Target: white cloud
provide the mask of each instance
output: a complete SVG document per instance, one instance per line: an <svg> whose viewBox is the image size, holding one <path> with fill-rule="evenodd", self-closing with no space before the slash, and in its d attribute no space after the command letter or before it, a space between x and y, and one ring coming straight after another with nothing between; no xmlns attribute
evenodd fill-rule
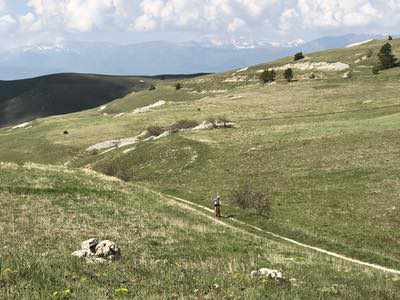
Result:
<svg viewBox="0 0 400 300"><path fill-rule="evenodd" d="M6 8L6 0L0 0L0 11L4 11Z"/></svg>
<svg viewBox="0 0 400 300"><path fill-rule="evenodd" d="M160 28L166 28L193 29L207 31L211 31L234 32L247 24L247 20L258 20L262 21L265 17L262 13L268 8L279 2L275 0L181 0L142 0L140 4L140 15L135 22L135 29L143 28L143 23L151 23L153 29Z"/></svg>
<svg viewBox="0 0 400 300"><path fill-rule="evenodd" d="M30 12L26 14L21 16L18 18L20 29L23 32L33 32L38 31L42 29L42 23L39 19L38 21L36 17L33 13Z"/></svg>
<svg viewBox="0 0 400 300"><path fill-rule="evenodd" d="M17 22L11 15L7 14L7 15L0 16L0 32L7 33L15 28L17 24Z"/></svg>
<svg viewBox="0 0 400 300"><path fill-rule="evenodd" d="M126 23L126 19L131 17L130 10L133 10L134 4L135 1L123 0L29 0L28 5L43 22L49 26L52 24L56 23L56 26L71 30L74 30L83 32L90 31L94 29L107 29L107 27L117 26Z"/></svg>
<svg viewBox="0 0 400 300"><path fill-rule="evenodd" d="M8 30L8 35L25 33L52 36L91 34L106 32L113 32L138 35L142 32L158 34L162 32L182 32L189 33L193 36L200 34L210 34L218 36L250 35L254 38L282 37L305 38L310 35L358 30L371 31L390 31L400 26L400 0L26 0L24 14L11 11L12 6L6 4L15 0L0 0L0 13L2 30Z"/></svg>
<svg viewBox="0 0 400 300"><path fill-rule="evenodd" d="M357 26L365 25L381 17L381 16L377 9L373 7L369 0L312 0L314 1L306 0L299 0L298 2L297 9L299 13L299 17L303 20L302 26L305 27L320 26L324 27Z"/></svg>
<svg viewBox="0 0 400 300"><path fill-rule="evenodd" d="M230 32L234 32L246 25L245 21L239 18L234 18L228 25L228 31Z"/></svg>

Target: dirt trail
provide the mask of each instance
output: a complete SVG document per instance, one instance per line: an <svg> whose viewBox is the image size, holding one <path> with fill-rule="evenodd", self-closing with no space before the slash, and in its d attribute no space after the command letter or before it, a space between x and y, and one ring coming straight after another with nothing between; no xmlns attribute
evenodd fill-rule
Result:
<svg viewBox="0 0 400 300"><path fill-rule="evenodd" d="M393 269L389 268L376 264L366 262L343 255L317 247L311 246L283 236L265 230L247 223L238 220L234 218L230 218L230 220L236 223L254 230L271 236L278 239L304 248L313 250L320 253L350 262L355 264L372 268L381 271L388 273L400 275L400 270ZM189 201L184 199L169 195L158 193L162 197L170 200L174 200L179 206L185 205L191 207L190 210L195 211L212 219L216 222L220 224L243 233L249 234L258 238L264 238L262 237L242 229L238 228L220 220L215 219L209 215L194 208L195 207L205 211L213 213L213 210L209 208Z"/></svg>
<svg viewBox="0 0 400 300"><path fill-rule="evenodd" d="M230 218L229 220L243 227L247 227L264 234L269 235L279 240L321 253L333 257L359 265L392 274L400 275L400 270L392 269L376 264L366 262L317 247L311 246L277 234L238 220L234 218ZM265 236L261 236L218 219L216 219L209 213L213 213L213 210L209 208L178 197L161 193L142 186L142 189L158 195L163 199L167 200L171 204L181 208L200 215L207 218L220 225L235 231L261 239L266 238ZM63 172L71 172L71 170L64 167L49 165L51 166L36 164L23 165L26 168L51 168ZM115 181L121 181L120 179L102 174L93 170L80 169L82 170L103 179L107 179Z"/></svg>

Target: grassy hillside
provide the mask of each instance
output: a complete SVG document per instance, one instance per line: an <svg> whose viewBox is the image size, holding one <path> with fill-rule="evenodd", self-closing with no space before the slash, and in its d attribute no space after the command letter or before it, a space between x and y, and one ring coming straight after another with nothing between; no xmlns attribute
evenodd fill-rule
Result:
<svg viewBox="0 0 400 300"><path fill-rule="evenodd" d="M127 95L110 103L102 110L94 109L72 114L41 119L31 123L29 128L0 129L0 160L22 163L31 162L93 168L98 171L117 176L136 184L169 193L208 206L213 193L220 192L223 200L223 213L291 238L371 262L400 269L400 236L398 229L400 222L400 207L397 200L400 190L399 138L400 120L400 105L398 94L400 68L395 68L373 75L371 70L383 41L373 41L367 44L351 48L308 54L302 63L348 64L348 68L338 71L294 69L295 81L288 83L282 79L282 70L278 71L277 83L263 85L257 80L259 72L268 66L263 65L196 78L179 80L184 89L176 90L173 81L160 81L156 83L157 89ZM236 123L235 128L227 129L180 132L158 140L145 142L108 151L89 152L84 151L90 146L103 141L137 136L150 125L166 126L183 119L201 121L218 116L224 116ZM273 204L271 218L256 216L252 212L238 209L230 199L231 190L244 180L250 180L256 188L268 194ZM162 101L167 103L143 113L135 113L136 108ZM400 41L395 39L392 43L396 55L400 58ZM268 65L280 67L290 62L290 57ZM367 283L361 289L370 288ZM382 299L386 295L375 296Z"/></svg>
<svg viewBox="0 0 400 300"><path fill-rule="evenodd" d="M148 79L132 77L92 75L74 74L57 74L30 79L13 81L0 81L0 126L16 124L47 116L75 112L99 106L104 104L114 99L124 96L129 93L145 89L149 86Z"/></svg>
<svg viewBox="0 0 400 300"><path fill-rule="evenodd" d="M172 201L129 184L125 184L94 173L49 166L29 164L23 167L10 164L0 164L0 183L0 231L3 241L0 250L0 299L117 299L121 298L150 299L261 299L267 297L271 299L345 298L350 299L381 298L394 299L399 291L398 277L386 275L295 247L265 239L259 239L212 222L205 216L175 205ZM87 264L71 256L71 252L78 248L81 241L93 236L115 240L122 249L123 260L103 265ZM260 267L276 268L283 271L287 280L287 284L279 284L266 280L250 279L249 272Z"/></svg>

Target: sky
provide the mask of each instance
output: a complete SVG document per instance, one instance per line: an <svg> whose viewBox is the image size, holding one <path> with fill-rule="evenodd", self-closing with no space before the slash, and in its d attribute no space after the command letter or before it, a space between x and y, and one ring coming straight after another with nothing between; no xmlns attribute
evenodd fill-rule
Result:
<svg viewBox="0 0 400 300"><path fill-rule="evenodd" d="M0 0L0 33L3 39L1 47L15 47L27 44L50 43L66 40L93 41L111 42L121 44L136 43L157 40L181 41L199 40L205 37L224 40L242 37L253 40L284 41L299 39L309 40L323 36L350 33L374 33L378 34L395 33L400 24L400 0Z"/></svg>

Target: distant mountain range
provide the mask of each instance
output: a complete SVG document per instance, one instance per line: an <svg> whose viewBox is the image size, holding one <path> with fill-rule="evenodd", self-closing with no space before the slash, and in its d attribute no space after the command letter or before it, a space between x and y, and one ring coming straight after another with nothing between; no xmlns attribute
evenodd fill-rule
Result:
<svg viewBox="0 0 400 300"><path fill-rule="evenodd" d="M128 75L136 74L145 75L194 73L207 72L218 72L274 60L288 55L292 55L298 51L311 52L341 47L373 38L382 38L382 36L376 36L365 34L349 34L341 36L326 37L307 42L300 39L285 43L277 43L265 41L255 41L242 39L228 40L205 39L195 42L176 43L161 41L127 45L117 45L108 43L90 42L76 42L72 41L55 44L25 46L0 53L0 80L12 80L32 77L55 73L71 72Z"/></svg>

